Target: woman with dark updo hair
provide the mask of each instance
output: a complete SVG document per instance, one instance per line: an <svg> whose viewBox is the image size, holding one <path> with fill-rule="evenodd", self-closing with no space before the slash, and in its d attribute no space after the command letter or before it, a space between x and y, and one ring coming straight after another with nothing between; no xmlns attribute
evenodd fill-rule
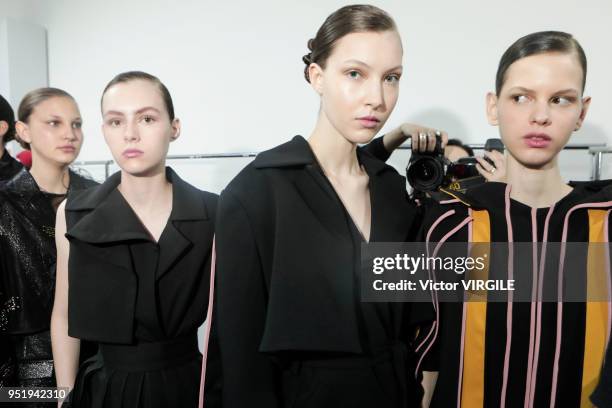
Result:
<svg viewBox="0 0 612 408"><path fill-rule="evenodd" d="M386 122L397 101L402 70L402 44L394 22L386 12L373 6L356 5L341 8L327 18L313 39L308 42L310 52L303 57L305 78L319 96L321 104L317 122L308 139L298 136L286 143L260 154L229 184L220 197L217 225L217 314L213 324L218 326L223 375L223 404L224 408L245 407L374 407L387 408L420 406L420 386L414 374L413 346L419 325L433 318L428 304L360 302L360 248L362 243L373 242L406 241L417 224L417 208L407 197L404 177L357 146L370 141ZM434 147L432 140L423 139L423 150Z"/></svg>

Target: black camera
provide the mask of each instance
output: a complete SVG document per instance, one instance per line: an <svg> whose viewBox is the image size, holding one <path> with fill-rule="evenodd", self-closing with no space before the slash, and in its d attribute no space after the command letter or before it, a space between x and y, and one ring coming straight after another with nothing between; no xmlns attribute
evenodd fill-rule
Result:
<svg viewBox="0 0 612 408"><path fill-rule="evenodd" d="M441 138L437 135L435 150L431 152L413 152L406 169L407 180L415 191L428 192L434 191L441 187L445 187L456 181L477 177L485 181L479 174L476 168L477 161L475 157L466 157L452 162L444 156L444 150L441 146ZM489 151L496 150L503 153L504 147L500 139L488 139L485 144L485 150ZM493 162L486 158L484 159L493 165Z"/></svg>
<svg viewBox="0 0 612 408"><path fill-rule="evenodd" d="M444 184L447 168L451 163L444 155L444 150L441 146L441 137L436 135L436 145L434 151L430 152L417 152L413 151L406 169L406 174L408 182L415 190L422 191L434 191Z"/></svg>

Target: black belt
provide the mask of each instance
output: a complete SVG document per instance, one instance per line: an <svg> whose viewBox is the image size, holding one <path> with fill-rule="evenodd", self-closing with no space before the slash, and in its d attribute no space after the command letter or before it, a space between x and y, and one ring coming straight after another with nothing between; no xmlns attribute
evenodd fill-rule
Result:
<svg viewBox="0 0 612 408"><path fill-rule="evenodd" d="M158 342L142 342L132 345L100 344L99 351L102 357L105 366L126 371L145 371L162 369L179 365L186 363L200 356L197 334L195 332L186 336Z"/></svg>

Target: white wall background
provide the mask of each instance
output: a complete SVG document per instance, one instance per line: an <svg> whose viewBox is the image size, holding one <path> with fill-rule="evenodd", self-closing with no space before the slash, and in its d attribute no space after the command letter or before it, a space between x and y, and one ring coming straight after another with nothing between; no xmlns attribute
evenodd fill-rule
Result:
<svg viewBox="0 0 612 408"><path fill-rule="evenodd" d="M211 2L199 0L103 0L0 0L0 17L10 17L39 24L47 28L50 85L66 89L75 96L81 107L86 141L79 160L101 160L111 158L100 132L99 98L103 87L116 73L139 68L159 76L173 94L177 115L183 122L183 136L171 146L171 154L256 151L274 146L297 134L308 135L315 122L318 108L317 98L303 78L301 57L306 51L306 41L314 35L326 16L348 2L334 0L284 1L276 0ZM389 0L372 2L389 12L398 24L404 44L404 69L399 102L384 131L396 126L403 121L414 121L448 130L451 135L473 143L482 143L498 132L487 124L484 113L484 96L493 87L496 68L502 53L517 38L530 32L553 29L571 32L578 38L587 53L589 64L586 92L593 100L586 124L573 138L572 143L605 142L612 145L612 124L608 121L610 109L612 55L609 42L612 37L612 2L606 0L580 1L539 0L500 2L480 0L456 1L426 1ZM223 163L177 164L177 169L191 167L188 178L202 186L217 192L246 161L227 159ZM568 178L588 178L590 167L589 156L583 152L565 154L561 164ZM397 160L399 168L405 165L403 157Z"/></svg>

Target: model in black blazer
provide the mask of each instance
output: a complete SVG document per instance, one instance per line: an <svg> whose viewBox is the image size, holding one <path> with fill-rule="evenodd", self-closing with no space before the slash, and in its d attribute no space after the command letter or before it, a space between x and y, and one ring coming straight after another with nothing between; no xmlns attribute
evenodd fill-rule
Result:
<svg viewBox="0 0 612 408"><path fill-rule="evenodd" d="M418 394L410 355L415 323L432 318L428 309L400 303L373 306L361 303L356 285L359 249L352 238L351 221L333 188L322 172L307 141L299 135L289 142L262 153L231 182L220 196L217 225L217 319L223 374L223 402L225 408L245 407L327 406L335 398L345 406L394 406L383 399L416 400ZM358 148L358 159L368 174L372 214L370 241L405 241L416 226L417 209L407 197L404 178L391 168ZM388 327L375 329L386 333L387 350L372 351L367 318L362 311L367 306L377 313L387 308L392 321ZM401 391L396 389L394 379L383 378L391 372L374 368L378 361L392 365L399 378Z"/></svg>

